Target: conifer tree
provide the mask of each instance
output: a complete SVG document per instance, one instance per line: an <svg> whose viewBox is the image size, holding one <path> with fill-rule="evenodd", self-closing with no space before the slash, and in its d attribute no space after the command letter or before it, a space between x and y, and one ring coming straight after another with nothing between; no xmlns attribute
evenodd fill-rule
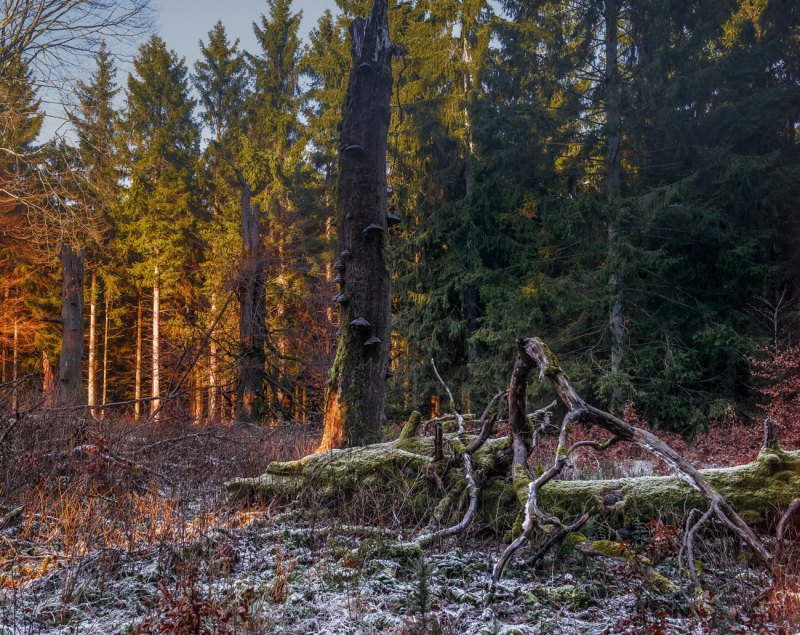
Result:
<svg viewBox="0 0 800 635"><path fill-rule="evenodd" d="M169 51L161 38L153 35L140 49L134 64L135 73L129 76L125 126L130 154L129 169L130 189L125 205L125 235L135 255L134 271L141 281L152 288L151 413L159 407L161 358L161 294L173 292L193 255L194 244L192 237L197 230L198 199L195 169L198 157L198 130L192 115L194 103L190 96L185 64L173 51Z"/></svg>
<svg viewBox="0 0 800 635"><path fill-rule="evenodd" d="M98 403L98 363L98 275L102 276L101 270L109 261L110 251L108 240L119 202L119 156L116 135L119 130L118 115L112 103L119 91L114 82L116 71L107 48L103 44L95 58L96 69L88 83L80 81L77 89L78 110L68 116L77 135L78 143L77 148L80 172L83 178L78 190L79 203L84 209L85 224L93 236L88 253L90 286L89 299L88 370L87 377L87 404L90 408Z"/></svg>
<svg viewBox="0 0 800 635"><path fill-rule="evenodd" d="M203 236L210 252L205 267L205 283L210 300L209 321L216 317L228 281L233 278L238 258L237 246L241 243L240 230L241 212L230 177L230 159L235 153L234 149L242 125L243 109L250 95L250 77L244 56L238 49L238 40L230 42L222 22L218 22L208 34L208 43L200 42L201 58L195 64L194 86L199 94L202 120L211 133L212 141L205 150L204 159L205 172L204 189L206 205L210 211L210 221L206 226ZM221 412L219 351L216 338L210 338L208 358L208 417L211 422L217 420Z"/></svg>

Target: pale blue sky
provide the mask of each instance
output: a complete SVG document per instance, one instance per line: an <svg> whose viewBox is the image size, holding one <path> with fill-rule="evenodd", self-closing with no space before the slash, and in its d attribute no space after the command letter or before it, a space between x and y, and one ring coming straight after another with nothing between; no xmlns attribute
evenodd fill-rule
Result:
<svg viewBox="0 0 800 635"><path fill-rule="evenodd" d="M207 33L217 20L222 20L231 38L240 38L242 48L253 51L256 46L251 24L268 11L266 0L152 0L157 12L156 22L159 33L165 40L168 46L186 58L187 66L191 69L199 53L198 44L199 39L207 40ZM335 0L295 0L292 5L295 12L302 10L303 16L301 31L304 40L326 8L335 11Z"/></svg>
<svg viewBox="0 0 800 635"><path fill-rule="evenodd" d="M193 66L199 55L199 40L207 41L208 32L218 20L222 20L232 41L239 37L241 49L255 52L257 47L251 24L260 20L260 16L268 11L267 0L151 0L155 13L155 30L165 41L168 47L175 50L179 56L184 57L189 71L193 72ZM69 129L63 113L62 99L71 99L68 91L64 96L57 96L46 93L41 94L46 116L39 140L43 141L57 135L69 135ZM304 41L326 8L336 11L335 0L293 0L293 11L302 11L301 36ZM131 66L129 53L139 48L137 42L118 63L117 84L124 89Z"/></svg>

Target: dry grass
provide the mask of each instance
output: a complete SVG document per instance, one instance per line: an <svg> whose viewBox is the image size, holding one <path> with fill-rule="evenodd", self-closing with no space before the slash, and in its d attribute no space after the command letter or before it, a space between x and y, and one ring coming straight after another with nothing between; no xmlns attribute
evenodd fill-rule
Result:
<svg viewBox="0 0 800 635"><path fill-rule="evenodd" d="M35 411L16 424L0 450L0 520L8 513L21 508L0 531L0 586L15 587L45 575L60 564L72 563L107 550L121 550L131 554L167 543L187 543L200 537L211 527L234 526L247 522L249 510L231 514L227 508L223 482L233 475L259 475L270 461L294 459L311 451L319 436L311 429L287 426L269 431L227 426L200 427L180 416L164 418L156 424L140 425L122 417L100 421L68 412Z"/></svg>

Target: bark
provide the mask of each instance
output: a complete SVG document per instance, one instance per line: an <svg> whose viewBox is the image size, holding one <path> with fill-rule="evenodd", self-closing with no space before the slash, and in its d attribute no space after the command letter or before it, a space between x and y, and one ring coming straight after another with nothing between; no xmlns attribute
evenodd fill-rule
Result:
<svg viewBox="0 0 800 635"><path fill-rule="evenodd" d="M43 391L46 407L51 408L56 404L54 403L57 390L54 368L53 364L48 357L46 352L42 351L42 358L43 382Z"/></svg>
<svg viewBox="0 0 800 635"><path fill-rule="evenodd" d="M143 312L141 292L138 297L137 310L136 343L135 379L134 412L134 416L135 420L139 420L141 416L141 405L142 365L142 330Z"/></svg>
<svg viewBox="0 0 800 635"><path fill-rule="evenodd" d="M59 377L60 395L67 403L78 404L82 399L82 366L84 343L83 311L84 307L83 289L84 285L84 252L75 253L69 245L63 244L61 248L62 282L62 341L59 368Z"/></svg>
<svg viewBox="0 0 800 635"><path fill-rule="evenodd" d="M87 397L87 404L93 417L98 416L93 408L96 404L96 341L97 294L97 274L93 271L91 279L89 328L88 351Z"/></svg>
<svg viewBox="0 0 800 635"><path fill-rule="evenodd" d="M110 307L110 302L107 294L106 294L104 310L104 327L103 346L102 379L101 403L104 407L108 402L107 398L108 376L108 355L109 333ZM100 413L100 419L105 418L106 409L102 409ZM142 334L139 331L139 336Z"/></svg>
<svg viewBox="0 0 800 635"><path fill-rule="evenodd" d="M512 476L516 476L517 470L526 468L531 449L532 433L527 417L526 402L527 385L529 375L534 366L533 360L528 355L518 355L513 369L508 392L508 408L514 454L513 469ZM522 341L518 341L518 347L522 345Z"/></svg>
<svg viewBox="0 0 800 635"><path fill-rule="evenodd" d="M342 253L338 265L343 279L341 292L335 300L341 308L341 332L326 395L324 435L317 451L322 452L336 447L364 445L379 440L381 435L391 332L391 296L390 279L384 259L383 248L387 227L386 182L386 155L392 85L391 60L394 50L388 34L388 8L386 0L374 0L368 20L357 18L351 26L353 64L350 74L343 118L336 211L339 245Z"/></svg>
<svg viewBox="0 0 800 635"><path fill-rule="evenodd" d="M559 365L557 359L545 344L536 338L524 340L520 353L530 356L539 366L542 377L546 377L552 384L562 402L568 408L569 414L575 414L575 420L584 423L594 423L611 433L616 440L632 442L660 459L697 492L715 509L717 518L738 535L764 562L769 563L772 557L750 528L725 499L711 486L706 478L688 461L650 431L631 425L624 421L588 404L577 394Z"/></svg>
<svg viewBox="0 0 800 635"><path fill-rule="evenodd" d="M209 346L209 357L208 378L209 382L208 391L208 419L209 423L213 424L217 422L217 409L218 399L217 376L217 359L218 355L216 341L212 339ZM211 315L216 314L216 294L213 293L211 303Z"/></svg>
<svg viewBox="0 0 800 635"><path fill-rule="evenodd" d="M605 162L607 185L607 197L609 210L608 233L608 260L611 271L609 279L609 296L610 300L609 325L612 337L611 352L611 373L619 373L624 355L625 339L624 308L624 291L622 275L620 269L618 242L617 209L621 192L621 156L620 81L618 67L618 27L619 11L617 0L605 0L605 61L606 71L605 100L607 144ZM619 393L614 396L617 402L625 402L625 395Z"/></svg>
<svg viewBox="0 0 800 635"><path fill-rule="evenodd" d="M260 424L264 409L264 379L266 316L265 293L266 277L261 250L261 205L251 203L252 188L240 176L242 223L242 252L238 295L240 307L238 371L235 421L244 424Z"/></svg>
<svg viewBox="0 0 800 635"><path fill-rule="evenodd" d="M19 351L19 327L18 320L16 317L13 324L12 365L12 379L13 385L12 389L11 410L15 417L18 415L19 408L18 385L17 386L19 365L18 363Z"/></svg>
<svg viewBox="0 0 800 635"><path fill-rule="evenodd" d="M160 322L160 303L159 268L156 264L154 271L152 316L152 345L151 368L151 415L155 414L159 408L160 384L160 336L159 332Z"/></svg>

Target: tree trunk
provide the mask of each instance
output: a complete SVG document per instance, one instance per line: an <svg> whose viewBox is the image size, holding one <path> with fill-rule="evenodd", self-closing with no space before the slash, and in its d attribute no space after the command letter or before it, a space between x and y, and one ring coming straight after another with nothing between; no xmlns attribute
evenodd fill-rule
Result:
<svg viewBox="0 0 800 635"><path fill-rule="evenodd" d="M621 194L621 150L620 81L618 65L618 29L619 13L618 0L606 0L604 7L605 31L605 100L607 144L605 162L605 168L607 181L608 221L608 261L610 269L609 283L609 326L612 338L611 349L611 372L616 374L620 371L625 349L624 296L624 286L619 253L618 205ZM617 390L614 395L614 401L621 406L628 398L623 390Z"/></svg>
<svg viewBox="0 0 800 635"><path fill-rule="evenodd" d="M96 404L96 330L97 296L97 275L94 271L91 278L90 301L89 336L88 347L88 366L87 389L87 404L90 408L91 415L96 418L98 413L93 408Z"/></svg>
<svg viewBox="0 0 800 635"><path fill-rule="evenodd" d="M238 292L240 307L240 353L237 361L238 375L235 419L238 423L249 424L259 424L264 410L264 380L266 312L265 288L266 280L260 242L261 237L260 224L261 209L259 204L251 205L251 187L240 178L242 221L242 253L240 277Z"/></svg>
<svg viewBox="0 0 800 635"><path fill-rule="evenodd" d="M46 352L42 351L43 384L42 389L46 408L53 408L55 404L55 399L58 389L55 377L54 366L48 357Z"/></svg>
<svg viewBox="0 0 800 635"><path fill-rule="evenodd" d="M339 447L365 445L381 438L391 330L391 295L390 278L384 261L383 248L387 227L386 184L386 152L392 87L391 58L394 51L388 33L388 9L386 0L374 0L369 19L356 18L351 27L353 61L344 108L337 197L337 224L341 259L337 264L343 279L341 292L335 299L342 309L341 330L338 346L326 394L324 435L317 452Z"/></svg>
<svg viewBox="0 0 800 635"><path fill-rule="evenodd" d="M159 330L160 322L159 318L160 306L159 268L156 264L154 271L153 294L152 321L152 371L150 412L154 415L159 406L160 384L160 339Z"/></svg>
<svg viewBox="0 0 800 635"><path fill-rule="evenodd" d="M218 401L217 374L217 355L218 355L216 343L212 337L209 347L209 362L208 379L209 383L208 390L208 419L209 423L213 424L217 422L217 405ZM211 302L211 315L216 315L216 294L213 292Z"/></svg>
<svg viewBox="0 0 800 635"><path fill-rule="evenodd" d="M105 406L108 403L107 398L108 376L108 353L109 333L110 303L108 293L106 293L104 311L104 324L103 347L102 378L101 405ZM103 408L100 413L100 418L104 420L106 411Z"/></svg>
<svg viewBox="0 0 800 635"><path fill-rule="evenodd" d="M142 331L143 311L141 293L140 291L138 298L137 309L136 344L135 379L134 412L134 416L135 420L139 420L141 416L141 404L142 364Z"/></svg>
<svg viewBox="0 0 800 635"><path fill-rule="evenodd" d="M77 255L69 245L63 244L61 248L62 278L62 342L59 368L60 396L68 403L79 403L81 399L82 365L84 342L84 330L83 317L84 253L82 249Z"/></svg>
<svg viewBox="0 0 800 635"><path fill-rule="evenodd" d="M13 327L12 374L12 380L13 384L12 389L11 409L14 416L17 416L19 408L18 387L17 383L18 379L18 364L19 342L19 327L18 320L15 316Z"/></svg>

